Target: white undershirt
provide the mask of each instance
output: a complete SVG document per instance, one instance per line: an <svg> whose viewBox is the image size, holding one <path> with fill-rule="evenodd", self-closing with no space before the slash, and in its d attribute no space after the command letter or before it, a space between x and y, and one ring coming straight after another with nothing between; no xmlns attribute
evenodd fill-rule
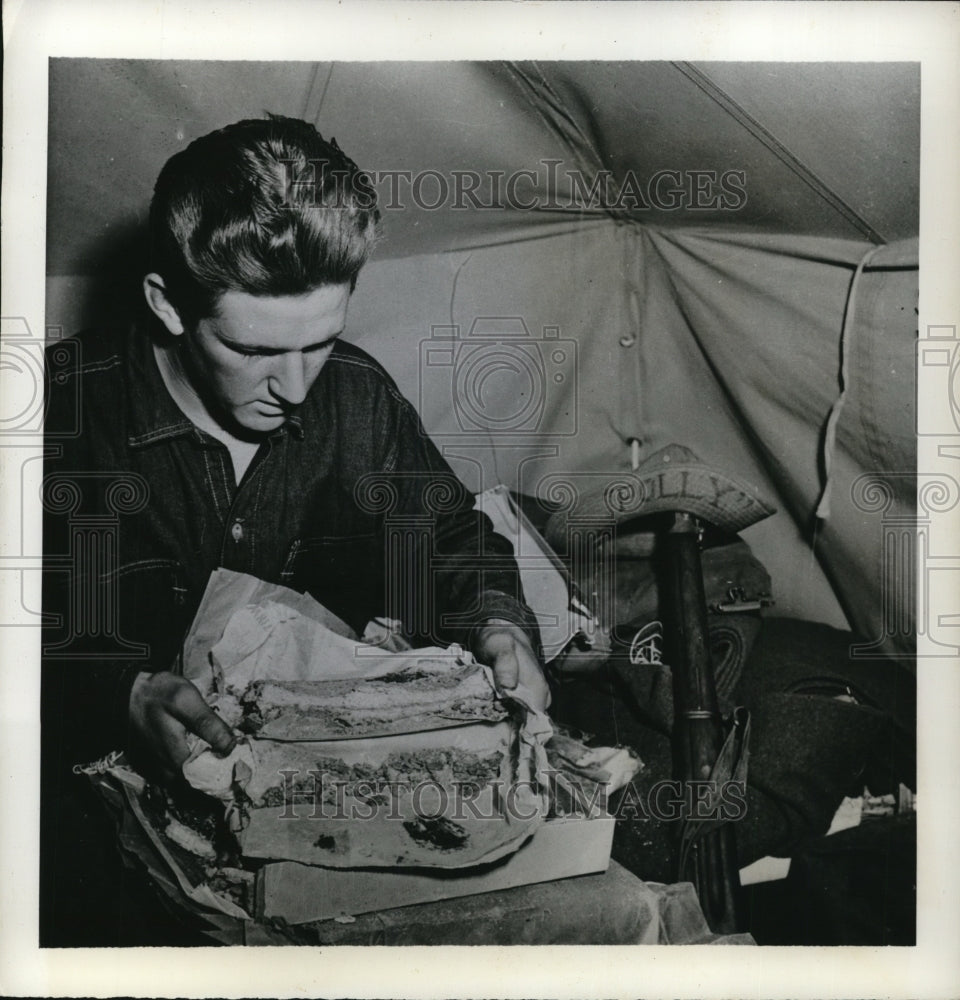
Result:
<svg viewBox="0 0 960 1000"><path fill-rule="evenodd" d="M232 435L210 416L200 399L184 375L175 354L175 348L154 344L152 349L164 384L178 408L195 426L219 440L226 446L231 457L236 483L240 483L260 447L260 441L246 441Z"/></svg>
<svg viewBox="0 0 960 1000"><path fill-rule="evenodd" d="M239 485L245 473L252 462L259 448L259 444L233 439L229 441L224 440L230 454L234 470L235 482Z"/></svg>

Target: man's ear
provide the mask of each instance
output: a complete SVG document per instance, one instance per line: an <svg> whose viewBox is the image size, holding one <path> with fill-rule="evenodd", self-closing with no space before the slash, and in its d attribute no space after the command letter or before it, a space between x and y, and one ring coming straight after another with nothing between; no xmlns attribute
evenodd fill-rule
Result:
<svg viewBox="0 0 960 1000"><path fill-rule="evenodd" d="M145 276L143 283L143 289L147 303L152 312L156 315L172 335L179 336L184 333L184 327L177 310L169 300L163 279L159 274L150 273Z"/></svg>

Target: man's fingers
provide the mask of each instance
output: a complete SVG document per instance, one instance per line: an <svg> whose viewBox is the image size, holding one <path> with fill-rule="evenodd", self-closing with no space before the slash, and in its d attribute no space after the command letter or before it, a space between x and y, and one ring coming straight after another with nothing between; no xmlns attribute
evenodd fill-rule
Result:
<svg viewBox="0 0 960 1000"><path fill-rule="evenodd" d="M492 667L496 684L502 690L511 691L518 686L520 669L516 649L516 641L511 632L502 627L493 627L483 633L480 648L480 657Z"/></svg>
<svg viewBox="0 0 960 1000"><path fill-rule="evenodd" d="M531 707L544 711L550 702L550 692L540 664L527 636L519 627L499 620L492 620L487 628L481 633L478 648L478 658L492 667L497 688L506 693L514 692L519 688L524 689L524 698L529 700Z"/></svg>
<svg viewBox="0 0 960 1000"><path fill-rule="evenodd" d="M175 718L160 712L157 717L154 733L162 747L163 753L158 760L163 771L168 778L177 776L171 769L166 762L172 763L178 770L189 755L189 749L185 736L184 728Z"/></svg>
<svg viewBox="0 0 960 1000"><path fill-rule="evenodd" d="M205 740L217 753L226 754L232 750L236 741L230 729L216 713L208 706L192 683L186 681L178 689L175 695L168 703L168 710L186 729Z"/></svg>

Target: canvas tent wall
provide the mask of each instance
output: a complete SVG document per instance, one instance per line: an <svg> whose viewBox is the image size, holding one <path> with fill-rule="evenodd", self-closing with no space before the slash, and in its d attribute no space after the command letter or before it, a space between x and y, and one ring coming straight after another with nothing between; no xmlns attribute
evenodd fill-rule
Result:
<svg viewBox="0 0 960 1000"><path fill-rule="evenodd" d="M499 481L532 493L545 474L605 474L630 469L632 439L639 440L641 458L674 441L759 487L780 512L743 535L772 572L778 612L852 627L903 652L912 645L912 599L890 586L892 554L883 549L883 517L913 512L919 141L919 67L907 64L441 63L262 63L56 60L50 64L47 324L67 332L122 315L138 286L139 242L153 180L164 161L194 138L231 121L272 111L312 120L376 178L384 209L384 238L354 295L347 334L385 363L469 486L479 491ZM449 361L452 334L464 341L471 331L494 335L508 355L519 336L539 342L540 372L493 368L472 401L482 420L463 423L463 367ZM869 474L892 489L887 508L864 494ZM612 198L591 197L598 180Z"/></svg>

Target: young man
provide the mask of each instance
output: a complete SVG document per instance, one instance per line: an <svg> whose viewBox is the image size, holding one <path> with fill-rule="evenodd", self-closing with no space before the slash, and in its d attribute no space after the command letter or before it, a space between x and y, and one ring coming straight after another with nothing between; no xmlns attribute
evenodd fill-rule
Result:
<svg viewBox="0 0 960 1000"><path fill-rule="evenodd" d="M178 651L212 570L222 566L309 592L357 630L378 614L403 618L397 602L411 610L403 624L414 640L460 642L491 666L502 689L521 687L542 708L550 698L540 666L537 622L523 600L509 542L496 534L446 464L388 375L367 353L340 340L357 277L375 244L379 219L374 191L354 163L306 122L275 117L240 122L203 137L169 160L157 180L150 215L152 263L143 285L152 323L125 331L93 331L79 336L79 354L54 347L48 353L49 391L46 428L51 442L45 473L45 607L50 623L44 638L43 717L45 829L58 820L55 800L71 767L124 747L165 780L176 781L189 729L225 753L233 734L176 670ZM412 562L427 556L436 564L416 595L399 580L410 566L391 564L384 549L391 517L429 525Z"/></svg>

